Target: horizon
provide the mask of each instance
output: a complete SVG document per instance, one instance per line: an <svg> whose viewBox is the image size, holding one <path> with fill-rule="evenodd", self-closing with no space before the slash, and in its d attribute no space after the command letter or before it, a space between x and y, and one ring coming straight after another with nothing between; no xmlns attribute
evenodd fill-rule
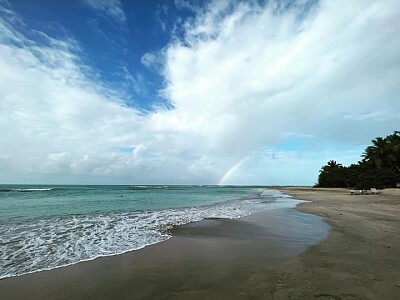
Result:
<svg viewBox="0 0 400 300"><path fill-rule="evenodd" d="M373 137L390 135L400 125L400 35L400 2L393 0L374 2L357 2L313 0L251 1L232 0L207 2L178 0L164 1L89 0L67 1L0 1L0 149L0 182L4 185L203 185L228 186L314 186L320 169L330 159L347 166L357 162Z"/></svg>
<svg viewBox="0 0 400 300"><path fill-rule="evenodd" d="M188 187L261 187L265 188L284 187L313 187L309 186L303 185L305 186L295 185L254 185L226 184L222 185L216 184L171 184L167 185L161 184L55 184L37 183L33 184L27 183L1 183L0 186L131 186L135 187L144 186L163 186L168 187L173 186Z"/></svg>

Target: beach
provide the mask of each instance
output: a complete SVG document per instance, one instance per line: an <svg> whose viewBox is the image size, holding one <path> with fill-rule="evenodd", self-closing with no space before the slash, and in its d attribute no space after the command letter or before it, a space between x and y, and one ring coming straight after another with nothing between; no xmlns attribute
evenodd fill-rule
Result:
<svg viewBox="0 0 400 300"><path fill-rule="evenodd" d="M281 190L297 198L312 201L298 205L297 209L304 212L322 216L331 227L328 237L316 246L312 247L298 256L284 263L268 269L262 274L256 274L249 280L251 288L255 295L265 299L400 299L400 189L387 189L382 191L380 195L350 195L349 191L344 189L286 188Z"/></svg>
<svg viewBox="0 0 400 300"><path fill-rule="evenodd" d="M119 255L101 258L65 267L0 280L0 299L215 299L396 299L400 293L400 190L384 190L381 195L351 195L347 189L286 188L278 189L298 199L313 201L299 204L296 209L286 208L268 210L237 219L208 219L173 228L171 239L142 249Z"/></svg>

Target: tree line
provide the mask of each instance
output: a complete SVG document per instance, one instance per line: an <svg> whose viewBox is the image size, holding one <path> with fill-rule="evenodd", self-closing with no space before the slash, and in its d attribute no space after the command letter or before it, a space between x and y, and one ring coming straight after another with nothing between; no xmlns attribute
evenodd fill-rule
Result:
<svg viewBox="0 0 400 300"><path fill-rule="evenodd" d="M383 189L382 188L396 187L396 184L400 183L400 131L396 131L392 134L384 138L378 137L372 140L372 145L367 147L362 155L362 160L347 167L340 164L333 160L331 160L321 168L316 187L345 187L361 189L368 189L372 187Z"/></svg>

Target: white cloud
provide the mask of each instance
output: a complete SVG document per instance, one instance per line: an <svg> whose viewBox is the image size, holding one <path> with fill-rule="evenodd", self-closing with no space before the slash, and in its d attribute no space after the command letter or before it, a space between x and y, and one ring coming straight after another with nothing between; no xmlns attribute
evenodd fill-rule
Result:
<svg viewBox="0 0 400 300"><path fill-rule="evenodd" d="M398 66L400 40L397 33L399 28L399 3L391 1L345 3L341 1L323 1L302 20L297 17L301 6L276 15L272 6L260 7L255 4L239 3L230 14L220 18L221 2L213 3L193 21L188 21L186 35L183 40L170 44L167 50L166 68L164 74L168 83L166 93L176 109L172 115L188 127L199 128L198 119L204 120L201 127L217 149L228 153L232 150L243 155L259 146L273 142L281 138L283 132L296 132L318 136L333 142L352 140L356 143L363 143L372 136L391 132L399 118L391 112L400 110L400 103L397 98L400 93L400 70ZM348 122L344 116L355 112L372 113L389 117L366 122ZM354 130L343 130L346 125Z"/></svg>
<svg viewBox="0 0 400 300"><path fill-rule="evenodd" d="M122 24L126 23L126 15L123 9L122 4L120 0L83 0L83 2L91 7L96 10L101 12L110 17L116 22Z"/></svg>
<svg viewBox="0 0 400 300"><path fill-rule="evenodd" d="M98 169L118 169L114 162L126 163L118 157L109 162L106 158L112 154L112 147L123 146L136 143L144 133L141 129L143 118L138 111L123 105L117 92L108 89L94 80L94 74L87 73L87 68L76 55L79 51L75 43L61 42L46 37L48 46L38 44L15 31L7 21L3 20L0 24L3 42L11 40L15 43L3 43L0 47L0 99L0 115L1 139L0 152L10 156L12 161L12 169L22 172L71 172L72 169L79 173L86 169L89 175ZM93 169L87 169L90 160ZM93 162L92 157L96 157L97 163Z"/></svg>
<svg viewBox="0 0 400 300"><path fill-rule="evenodd" d="M266 7L250 2L234 3L215 1L203 9L195 7L196 17L184 22L184 37L174 37L166 47L159 52L163 57L163 64L157 68L165 78L166 88L162 92L175 108L170 110L160 108L146 115L135 109L124 105L122 94L103 85L78 56L82 51L74 40L59 41L42 34L46 45L31 40L15 29L8 17L0 21L0 178L32 178L38 174L43 178L53 178L49 174L61 174L70 181L108 178L107 182L170 183L215 183L231 164L244 157L249 157L225 183L312 184L321 164L330 158L346 163L355 160L372 137L391 133L400 122L400 65L400 37L400 2L392 0L358 2L336 1L323 1L303 15L304 4L276 13L275 1ZM292 140L305 139L308 147L296 150L284 148L281 143ZM142 57L142 64L152 68L159 58L154 52ZM334 150L324 152L325 145L334 145ZM354 149L341 154L349 145L354 145ZM272 151L265 157L265 148Z"/></svg>
<svg viewBox="0 0 400 300"><path fill-rule="evenodd" d="M164 57L162 52L159 53L155 52L146 52L141 58L141 63L145 66L150 69L159 70L165 62L163 60Z"/></svg>

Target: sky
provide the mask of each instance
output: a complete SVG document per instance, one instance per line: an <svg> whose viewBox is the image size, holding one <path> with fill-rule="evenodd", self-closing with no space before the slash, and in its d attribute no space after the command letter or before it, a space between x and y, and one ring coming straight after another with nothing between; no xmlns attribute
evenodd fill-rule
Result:
<svg viewBox="0 0 400 300"><path fill-rule="evenodd" d="M89 184L223 184L266 185L311 185L315 183L321 166L332 159L345 165L357 162L366 146L377 136L385 136L400 128L400 1L396 0L334 0L207 1L39 0L0 0L0 183Z"/></svg>

